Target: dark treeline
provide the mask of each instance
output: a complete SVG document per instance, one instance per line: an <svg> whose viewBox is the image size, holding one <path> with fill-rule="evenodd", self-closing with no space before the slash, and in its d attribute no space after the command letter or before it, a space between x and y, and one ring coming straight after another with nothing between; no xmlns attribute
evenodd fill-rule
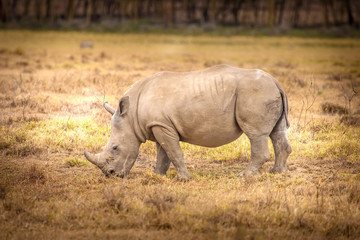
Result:
<svg viewBox="0 0 360 240"><path fill-rule="evenodd" d="M146 22L150 24L160 24L166 26L185 26L189 24L218 25L216 24L226 25L260 27L265 26L271 27L278 26L298 27L327 26L342 26L347 25L360 27L360 0L354 0L0 0L0 21L4 23L19 23L30 22L51 23L59 21L81 21L88 24L109 19L124 23L130 21L136 23Z"/></svg>

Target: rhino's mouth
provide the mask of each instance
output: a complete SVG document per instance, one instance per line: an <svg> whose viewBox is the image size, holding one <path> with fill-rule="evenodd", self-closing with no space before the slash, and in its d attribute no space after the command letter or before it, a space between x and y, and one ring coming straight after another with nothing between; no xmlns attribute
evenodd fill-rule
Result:
<svg viewBox="0 0 360 240"><path fill-rule="evenodd" d="M122 171L118 173L115 172L115 170L110 170L106 171L108 170L101 169L105 176L109 178L112 177L117 177L124 178L124 172Z"/></svg>
<svg viewBox="0 0 360 240"><path fill-rule="evenodd" d="M85 150L84 153L85 156L87 160L95 165L100 168L100 169L104 174L107 178L108 177L114 176L124 178L124 171L122 170L118 172L113 167L109 167L109 164L116 159L113 157L108 157L101 161L98 154L95 155L90 153ZM105 166L107 165L108 167Z"/></svg>

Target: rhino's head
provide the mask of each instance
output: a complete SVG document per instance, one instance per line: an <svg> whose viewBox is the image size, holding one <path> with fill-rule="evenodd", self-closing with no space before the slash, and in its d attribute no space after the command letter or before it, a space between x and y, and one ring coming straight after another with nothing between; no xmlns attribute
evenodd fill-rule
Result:
<svg viewBox="0 0 360 240"><path fill-rule="evenodd" d="M140 141L136 137L131 126L131 117L129 117L129 108L130 106L129 97L123 97L120 101L117 109L115 110L106 103L104 103L104 107L108 112L112 114L111 125L111 134L108 143L102 148L102 152L95 154L88 153L85 149L84 154L88 161L99 167L105 175L116 175L122 177L126 177L129 173L137 157L140 144Z"/></svg>

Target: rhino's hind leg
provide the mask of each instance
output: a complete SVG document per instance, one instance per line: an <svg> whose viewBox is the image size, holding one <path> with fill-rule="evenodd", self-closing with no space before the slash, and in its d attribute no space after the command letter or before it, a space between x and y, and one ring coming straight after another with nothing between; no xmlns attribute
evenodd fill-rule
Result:
<svg viewBox="0 0 360 240"><path fill-rule="evenodd" d="M157 151L157 156L156 165L154 171L154 172L162 175L166 175L166 173L170 166L170 160L165 151L160 145L159 143L156 143Z"/></svg>
<svg viewBox="0 0 360 240"><path fill-rule="evenodd" d="M268 137L267 135L264 135L256 137L252 137L250 138L251 146L251 161L244 171L241 172L239 176L249 176L254 175L259 173L259 169L263 166L264 163L270 159L270 155L268 145Z"/></svg>
<svg viewBox="0 0 360 240"><path fill-rule="evenodd" d="M192 177L190 173L187 170L185 166L183 154L179 142L179 138L175 130L173 131L166 129L162 127L157 126L152 128L152 131L156 140L160 145L163 149L168 157L175 167L177 172L177 176L179 180L186 180Z"/></svg>
<svg viewBox="0 0 360 240"><path fill-rule="evenodd" d="M274 149L275 155L275 162L274 167L269 171L272 173L281 173L286 171L287 170L286 166L286 162L288 157L292 151L289 141L287 137L286 130L281 130L283 131L273 131L270 135Z"/></svg>

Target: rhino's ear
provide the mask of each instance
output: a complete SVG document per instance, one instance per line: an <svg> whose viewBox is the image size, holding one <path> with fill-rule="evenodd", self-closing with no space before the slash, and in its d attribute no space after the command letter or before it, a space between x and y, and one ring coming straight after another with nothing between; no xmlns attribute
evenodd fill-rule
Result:
<svg viewBox="0 0 360 240"><path fill-rule="evenodd" d="M120 100L119 105L119 113L121 116L125 114L126 114L127 110L128 112L130 102L129 101L129 96L124 96L126 97L122 97Z"/></svg>

